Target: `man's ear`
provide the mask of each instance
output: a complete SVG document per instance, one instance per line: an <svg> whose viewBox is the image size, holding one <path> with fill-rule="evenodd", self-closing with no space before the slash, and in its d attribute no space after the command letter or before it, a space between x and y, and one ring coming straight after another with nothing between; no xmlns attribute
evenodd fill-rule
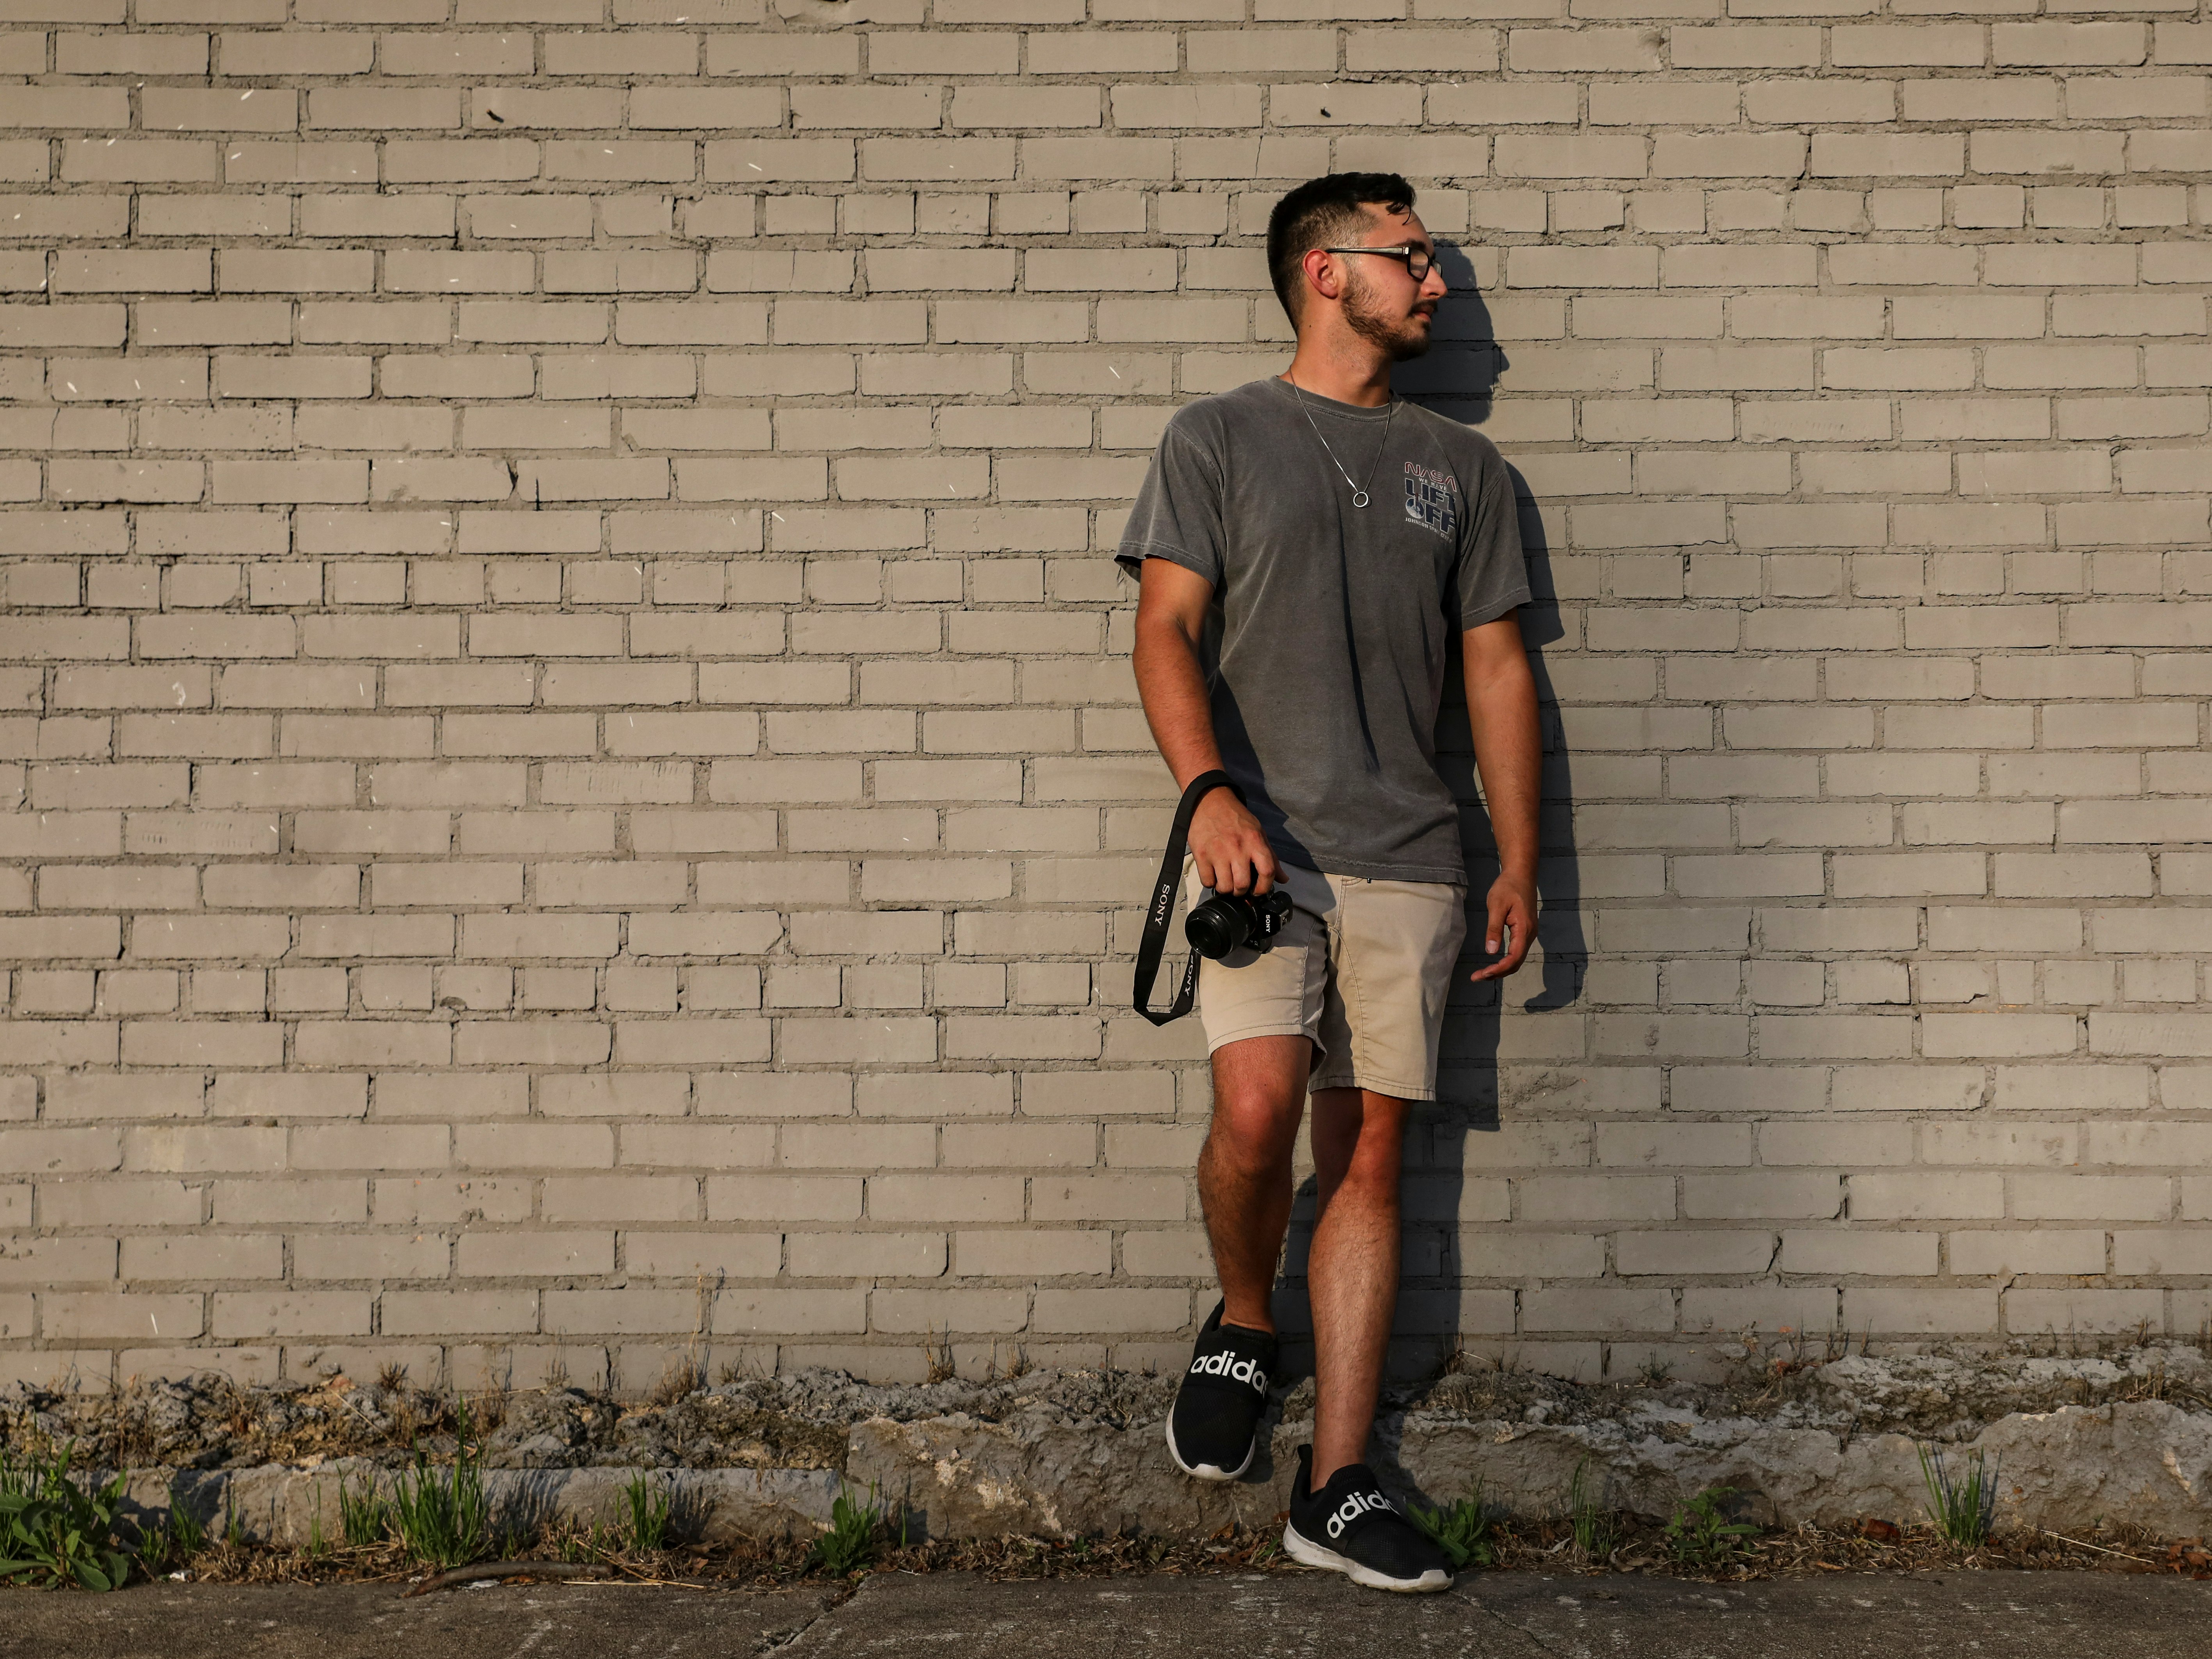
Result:
<svg viewBox="0 0 2212 1659"><path fill-rule="evenodd" d="M1306 286L1313 293L1331 301L1341 299L1341 286L1339 274L1328 253L1319 248L1307 251L1302 258L1301 266Z"/></svg>

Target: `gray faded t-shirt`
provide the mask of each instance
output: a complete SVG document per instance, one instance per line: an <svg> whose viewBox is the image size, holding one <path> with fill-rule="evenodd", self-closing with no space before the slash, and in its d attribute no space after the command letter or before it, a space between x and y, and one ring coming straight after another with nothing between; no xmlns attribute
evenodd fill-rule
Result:
<svg viewBox="0 0 2212 1659"><path fill-rule="evenodd" d="M1134 574L1146 558L1164 558L1202 575L1214 586L1202 657L1223 759L1280 859L1324 872L1382 879L1465 884L1455 799L1435 767L1435 727L1455 634L1504 616L1529 598L1509 473L1493 445L1474 430L1401 400L1395 416L1304 393L1305 410L1371 502L1359 509L1287 381L1268 378L1189 404L1170 420L1115 556Z"/></svg>

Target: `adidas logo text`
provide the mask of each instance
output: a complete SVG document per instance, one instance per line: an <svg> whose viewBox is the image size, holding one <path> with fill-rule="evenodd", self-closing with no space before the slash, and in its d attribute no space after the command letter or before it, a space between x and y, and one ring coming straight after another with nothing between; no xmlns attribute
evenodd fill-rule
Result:
<svg viewBox="0 0 2212 1659"><path fill-rule="evenodd" d="M1268 1374L1253 1359L1237 1359L1232 1352L1224 1352L1194 1358L1189 1375L1218 1376L1249 1385L1264 1395L1268 1387Z"/></svg>
<svg viewBox="0 0 2212 1659"><path fill-rule="evenodd" d="M1332 1540L1340 1537L1349 1524L1364 1514L1375 1510L1395 1511L1393 1504L1378 1492L1351 1493L1329 1517L1326 1524L1326 1530Z"/></svg>

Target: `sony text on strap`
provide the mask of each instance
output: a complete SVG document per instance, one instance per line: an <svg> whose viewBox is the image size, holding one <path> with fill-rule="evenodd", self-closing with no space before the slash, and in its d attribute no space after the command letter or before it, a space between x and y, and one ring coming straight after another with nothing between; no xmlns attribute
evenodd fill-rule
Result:
<svg viewBox="0 0 2212 1659"><path fill-rule="evenodd" d="M1200 954L1194 945L1190 951L1175 1000L1166 1011L1157 1011L1147 1006L1164 950L1169 921L1186 851L1188 829L1199 801L1213 788L1227 787L1243 800L1243 793L1225 772L1217 769L1198 775L1185 788L1177 806L1159 876L1146 915L1135 969L1133 1002L1134 1011L1156 1026L1164 1025L1189 1013L1194 1002Z"/></svg>

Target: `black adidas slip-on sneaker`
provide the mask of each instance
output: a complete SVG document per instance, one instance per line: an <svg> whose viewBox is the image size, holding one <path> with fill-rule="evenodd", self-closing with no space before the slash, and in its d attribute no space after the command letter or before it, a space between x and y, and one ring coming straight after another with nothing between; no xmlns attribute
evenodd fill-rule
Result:
<svg viewBox="0 0 2212 1659"><path fill-rule="evenodd" d="M1277 1363L1278 1344L1273 1334L1222 1322L1225 1304L1218 1304L1203 1325L1167 1421L1165 1436L1174 1463L1185 1474L1202 1480L1233 1480L1245 1474L1255 1455L1258 1426L1265 1411L1272 1374Z"/></svg>
<svg viewBox="0 0 2212 1659"><path fill-rule="evenodd" d="M1311 1447L1301 1445L1283 1544L1286 1553L1303 1565L1341 1572L1364 1587L1395 1592L1431 1593L1449 1589L1453 1577L1446 1554L1398 1510L1364 1463L1340 1468L1318 1494L1310 1490Z"/></svg>

